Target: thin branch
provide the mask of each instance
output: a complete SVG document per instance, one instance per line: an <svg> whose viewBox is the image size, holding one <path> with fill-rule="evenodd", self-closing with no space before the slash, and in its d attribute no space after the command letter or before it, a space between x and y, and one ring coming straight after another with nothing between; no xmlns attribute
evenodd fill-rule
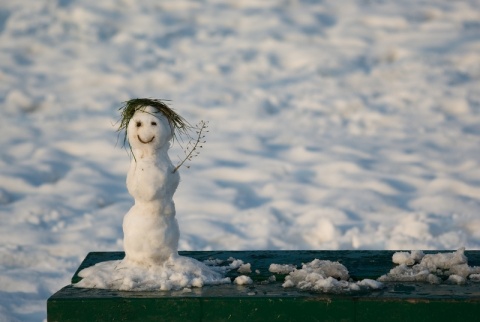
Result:
<svg viewBox="0 0 480 322"><path fill-rule="evenodd" d="M187 145L185 150L184 151L186 155L182 161L177 165L173 171L174 174L187 160L190 161L195 157L199 155L200 152L197 150L203 147L201 144L205 143L207 141L203 140L205 137L204 132L209 132L205 130L208 128L208 122L202 121L198 122L200 123L196 126L197 132L197 137L194 144L193 142L192 144L193 139L190 140ZM191 166L185 166L188 168Z"/></svg>

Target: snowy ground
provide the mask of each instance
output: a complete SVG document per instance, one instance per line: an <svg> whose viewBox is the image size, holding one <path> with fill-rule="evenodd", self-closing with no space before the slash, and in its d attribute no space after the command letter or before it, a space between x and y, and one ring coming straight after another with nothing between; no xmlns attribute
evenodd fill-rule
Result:
<svg viewBox="0 0 480 322"><path fill-rule="evenodd" d="M175 197L181 233L181 250L236 249L439 249L480 249L480 9L479 1L259 1L174 1L90 0L1 1L0 7L0 321L39 321L46 317L46 298L66 284L84 256L90 251L122 250L122 218L133 202L124 185L130 157L117 141L115 129L120 103L135 96L170 99L173 108L193 123L208 119L211 130L201 155L191 163L191 169L182 168L182 181ZM182 153L176 146L170 155L175 162Z"/></svg>

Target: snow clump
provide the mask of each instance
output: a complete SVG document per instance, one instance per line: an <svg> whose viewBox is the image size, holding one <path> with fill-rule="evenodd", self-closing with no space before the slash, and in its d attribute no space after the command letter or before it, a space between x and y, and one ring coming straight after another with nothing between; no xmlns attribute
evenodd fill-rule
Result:
<svg viewBox="0 0 480 322"><path fill-rule="evenodd" d="M209 258L209 259L203 261L204 264L210 266L214 266L223 264L224 260L218 259Z"/></svg>
<svg viewBox="0 0 480 322"><path fill-rule="evenodd" d="M231 262L229 266L228 265L229 269L237 269L243 265L245 265L244 264L243 260L239 259L236 259L232 257L230 257L226 260L230 262Z"/></svg>
<svg viewBox="0 0 480 322"><path fill-rule="evenodd" d="M239 285L248 285L253 284L253 280L248 276L244 275L239 275L241 276L236 277L234 281L234 284Z"/></svg>
<svg viewBox="0 0 480 322"><path fill-rule="evenodd" d="M393 264L394 263L399 264L412 265L416 263L419 263L424 256L424 255L423 251L417 250L415 251L411 251L410 253L406 252L396 252L392 257Z"/></svg>
<svg viewBox="0 0 480 322"><path fill-rule="evenodd" d="M480 274L471 274L469 277L470 280L475 281L480 281Z"/></svg>
<svg viewBox="0 0 480 322"><path fill-rule="evenodd" d="M252 271L251 268L251 264L249 263L245 264L243 264L239 267L237 271L242 274L249 273L253 272Z"/></svg>
<svg viewBox="0 0 480 322"><path fill-rule="evenodd" d="M476 274L480 273L480 267L469 267L467 258L464 254L465 248L459 248L456 252L431 254L424 255L423 252L413 251L409 254L404 252L395 253L392 258L392 261L400 265L390 270L390 272L380 277L377 281L386 282L398 281L405 282L427 282L433 284L438 284L442 282L442 276L448 276L446 283L464 284L469 276L471 280L477 280Z"/></svg>
<svg viewBox="0 0 480 322"><path fill-rule="evenodd" d="M373 280L367 279L357 282L353 282L349 281L349 274L347 268L338 262L334 262L327 260L322 260L316 259L311 262L306 264L302 264L302 269L295 269L285 277L285 281L282 286L285 288L292 287L296 287L303 290L315 291L329 293L342 293L354 291L358 291L368 289L379 289L383 287L383 283Z"/></svg>
<svg viewBox="0 0 480 322"><path fill-rule="evenodd" d="M232 281L227 277L223 277L221 273L217 272L192 258L181 256L172 257L161 265L137 265L121 260L102 262L82 270L79 275L83 279L72 286L76 287L85 288L110 289L128 291L157 291L180 290L185 288L200 287L207 285L229 284Z"/></svg>
<svg viewBox="0 0 480 322"><path fill-rule="evenodd" d="M271 273L282 274L288 274L296 269L296 265L288 264L274 264L274 263L269 266L269 270Z"/></svg>
<svg viewBox="0 0 480 322"><path fill-rule="evenodd" d="M216 271L224 274L232 270L238 270L238 272L242 274L247 273L251 273L251 264L249 263L244 263L244 261L240 259L236 259L232 257L227 258L227 262L231 262L228 265L218 266L217 265L223 264L225 261L217 259L210 259L202 262L209 266L213 266L215 267L211 267Z"/></svg>

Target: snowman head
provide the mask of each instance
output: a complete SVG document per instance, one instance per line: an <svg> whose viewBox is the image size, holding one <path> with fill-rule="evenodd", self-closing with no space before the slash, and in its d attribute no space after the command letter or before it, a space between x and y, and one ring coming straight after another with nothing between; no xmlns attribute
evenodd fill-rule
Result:
<svg viewBox="0 0 480 322"><path fill-rule="evenodd" d="M172 138L174 132L168 121L164 115L151 106L147 106L145 109L137 110L130 121L127 130L129 143L133 150L157 150L167 144Z"/></svg>
<svg viewBox="0 0 480 322"><path fill-rule="evenodd" d="M190 127L186 121L162 101L153 99L133 99L128 101L120 108L122 111L122 117L120 126L118 130L125 130L124 145L128 139L132 151L137 150L153 153L168 144L176 135L175 131L186 132Z"/></svg>

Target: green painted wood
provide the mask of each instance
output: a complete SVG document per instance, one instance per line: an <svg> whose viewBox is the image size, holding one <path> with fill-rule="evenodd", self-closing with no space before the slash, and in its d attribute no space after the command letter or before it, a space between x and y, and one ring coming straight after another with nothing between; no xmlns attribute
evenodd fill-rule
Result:
<svg viewBox="0 0 480 322"><path fill-rule="evenodd" d="M192 257L201 260L216 258L225 260L232 257L251 263L253 271L259 270L260 274L250 273L255 285L246 286L228 285L208 286L193 289L187 293L181 291L127 292L92 289L82 289L66 286L48 299L47 304L48 321L253 321L470 321L476 321L480 315L480 283L471 282L466 285L433 285L422 283L387 283L385 288L381 290L343 295L326 294L301 291L294 288L281 288L284 276L277 275L277 283L264 283L272 275L268 270L270 263L299 265L303 262L309 262L316 258L338 261L347 267L353 279L376 278L388 272L394 265L391 261L392 251L204 251L200 252L181 252L181 255ZM89 253L72 278L72 283L79 281L78 272L82 269L103 261L120 259L124 257L124 252ZM480 251L466 251L470 266L480 266ZM230 271L229 275L233 278L239 274Z"/></svg>

